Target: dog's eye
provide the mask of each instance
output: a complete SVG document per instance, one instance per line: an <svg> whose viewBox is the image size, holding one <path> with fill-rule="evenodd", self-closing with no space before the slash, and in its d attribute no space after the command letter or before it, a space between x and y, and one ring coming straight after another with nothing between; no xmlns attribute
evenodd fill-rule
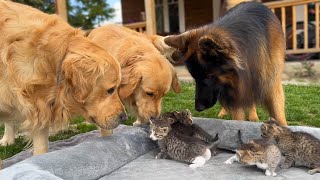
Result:
<svg viewBox="0 0 320 180"><path fill-rule="evenodd" d="M115 90L115 87L108 89L107 92L108 94L112 94Z"/></svg>
<svg viewBox="0 0 320 180"><path fill-rule="evenodd" d="M150 92L146 92L147 95L151 97L154 96L154 93Z"/></svg>

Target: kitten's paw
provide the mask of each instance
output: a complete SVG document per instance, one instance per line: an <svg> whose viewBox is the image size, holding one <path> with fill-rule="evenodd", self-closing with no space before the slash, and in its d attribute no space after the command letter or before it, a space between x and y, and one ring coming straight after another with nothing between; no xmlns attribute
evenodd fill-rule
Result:
<svg viewBox="0 0 320 180"><path fill-rule="evenodd" d="M234 164L232 163L234 162L229 159L225 161L224 164Z"/></svg>
<svg viewBox="0 0 320 180"><path fill-rule="evenodd" d="M238 161L238 159L236 155L235 155L231 157L224 162L224 164L232 164L236 161Z"/></svg>
<svg viewBox="0 0 320 180"><path fill-rule="evenodd" d="M158 153L158 155L156 155L155 159L164 159L165 157L165 155L161 153Z"/></svg>
<svg viewBox="0 0 320 180"><path fill-rule="evenodd" d="M199 167L202 167L204 165L195 164L191 164L188 166L192 169L195 169Z"/></svg>
<svg viewBox="0 0 320 180"><path fill-rule="evenodd" d="M272 176L272 173L268 170L266 170L265 173L266 176Z"/></svg>
<svg viewBox="0 0 320 180"><path fill-rule="evenodd" d="M159 154L155 156L155 159L161 159L161 154Z"/></svg>
<svg viewBox="0 0 320 180"><path fill-rule="evenodd" d="M273 177L277 176L277 175L274 171L272 174Z"/></svg>
<svg viewBox="0 0 320 180"><path fill-rule="evenodd" d="M3 137L0 141L0 146L8 146L14 144L15 140L14 138L7 138Z"/></svg>
<svg viewBox="0 0 320 180"><path fill-rule="evenodd" d="M313 175L317 173L318 171L315 169L311 169L313 170L310 170L309 169L308 174Z"/></svg>

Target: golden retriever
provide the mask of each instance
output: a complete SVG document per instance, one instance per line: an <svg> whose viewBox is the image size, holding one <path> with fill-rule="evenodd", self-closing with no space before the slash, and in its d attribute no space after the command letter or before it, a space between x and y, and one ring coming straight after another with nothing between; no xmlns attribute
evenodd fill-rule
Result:
<svg viewBox="0 0 320 180"><path fill-rule="evenodd" d="M0 1L0 118L5 124L4 136L0 141L0 145L5 146L14 143L17 123L22 123L22 129L28 133L33 141L33 155L45 153L48 149L48 143L49 127L55 130L65 127L72 116L81 115L104 129L112 129L118 126L119 122L127 117L117 92L121 79L121 72L120 65L108 52L85 37L83 32L73 28L56 15L48 15L28 6L6 1Z"/></svg>
<svg viewBox="0 0 320 180"><path fill-rule="evenodd" d="M163 56L153 43L158 38L150 38L143 34L138 33L132 30L116 25L109 25L100 27L91 31L87 37L108 51L120 62L122 77L119 93L120 99L130 112L134 114L137 118L134 125L147 124L150 117L158 117L161 112L162 97L172 88L175 93L180 93L180 85L175 70L168 60Z"/></svg>

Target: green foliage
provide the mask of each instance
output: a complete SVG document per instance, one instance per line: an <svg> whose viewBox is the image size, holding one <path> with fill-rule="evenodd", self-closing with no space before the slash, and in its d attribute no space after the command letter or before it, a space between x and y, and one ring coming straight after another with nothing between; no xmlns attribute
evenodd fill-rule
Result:
<svg viewBox="0 0 320 180"><path fill-rule="evenodd" d="M28 5L36 8L44 12L51 14L55 13L55 0L14 0L12 1Z"/></svg>
<svg viewBox="0 0 320 180"><path fill-rule="evenodd" d="M114 9L110 7L106 0L74 0L72 4L70 1L71 0L67 1L68 13L68 21L72 26L76 27L80 27L83 29L90 29L94 28L94 25L100 25L102 22L111 18L114 16ZM15 0L13 1L29 5L42 11L51 14L55 13L55 0Z"/></svg>
<svg viewBox="0 0 320 180"><path fill-rule="evenodd" d="M100 25L102 22L111 18L114 16L114 9L110 7L106 0L76 0L76 5L72 5L68 2L68 8L69 12L68 15L68 19L69 23L75 27L81 27L84 29L92 29L96 23L97 24Z"/></svg>

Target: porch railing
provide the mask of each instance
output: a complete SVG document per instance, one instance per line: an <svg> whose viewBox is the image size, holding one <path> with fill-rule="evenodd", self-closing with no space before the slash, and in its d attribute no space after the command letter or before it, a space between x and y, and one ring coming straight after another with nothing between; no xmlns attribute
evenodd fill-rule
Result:
<svg viewBox="0 0 320 180"><path fill-rule="evenodd" d="M146 31L146 22L138 22L134 23L124 24L123 26L136 31L141 33L145 33Z"/></svg>
<svg viewBox="0 0 320 180"><path fill-rule="evenodd" d="M320 52L319 41L319 0L284 0L280 1L265 3L264 4L277 14L281 22L283 30L286 34L287 44L287 54L292 54L311 53ZM315 6L314 10L315 20L312 22L308 20L308 5L313 2ZM297 13L296 8L299 6L303 6L303 22L297 23ZM297 36L299 29L303 31L303 37L300 33L299 44L304 46L302 47L297 47ZM286 23L287 22L286 18L289 18L292 17L292 22ZM314 37L314 39L309 39L309 33L312 33L310 37ZM314 30L310 29L310 22ZM286 12L291 10L291 15ZM292 27L288 31L288 26ZM316 42L308 42L311 40ZM298 30L296 29L299 25Z"/></svg>

